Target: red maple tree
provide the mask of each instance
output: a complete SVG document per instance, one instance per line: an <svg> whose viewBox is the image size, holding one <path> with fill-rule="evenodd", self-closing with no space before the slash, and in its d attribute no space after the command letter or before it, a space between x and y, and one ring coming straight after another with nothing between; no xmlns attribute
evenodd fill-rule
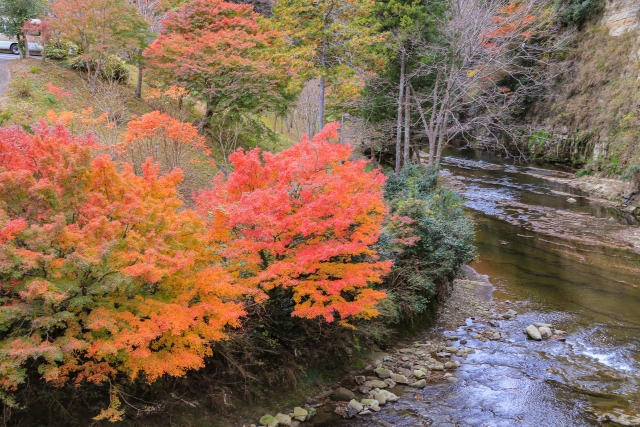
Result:
<svg viewBox="0 0 640 427"><path fill-rule="evenodd" d="M285 41L282 36L270 28L267 21L259 21L259 15L253 11L251 5L227 3L221 0L191 0L174 12L170 12L162 22L162 33L145 52L152 73L169 83L184 87L206 104L206 112L203 124L213 116L215 111L263 111L274 107L283 101L283 94L288 82L287 75L271 62L269 51Z"/></svg>
<svg viewBox="0 0 640 427"><path fill-rule="evenodd" d="M370 287L390 271L391 263L379 260L376 252L372 247L378 240L387 210L382 198L382 187L386 177L378 170L367 172L367 162L350 160L353 153L351 146L329 142L329 138L336 138L338 124L329 125L311 140L304 137L300 143L287 150L274 154L256 149L246 152L241 150L229 156L235 170L226 178L221 174L215 178L212 189L200 193L196 196L197 210L208 219L213 241L220 245L226 265L236 284L246 289L254 289L256 299L266 298L265 292L276 287L291 288L296 305L293 315L305 318L323 317L326 321L345 320L351 317L369 318L377 315L376 304L387 295Z"/></svg>

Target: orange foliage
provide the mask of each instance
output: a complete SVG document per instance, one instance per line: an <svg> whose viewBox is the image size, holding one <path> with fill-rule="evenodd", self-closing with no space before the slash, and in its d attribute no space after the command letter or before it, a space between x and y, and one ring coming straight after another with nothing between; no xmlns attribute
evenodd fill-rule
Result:
<svg viewBox="0 0 640 427"><path fill-rule="evenodd" d="M386 296L384 292L372 289L369 284L381 282L381 277L390 271L391 263L378 260L376 251L372 247L378 240L383 220L387 212L382 196L382 187L386 178L377 170L366 172L366 161L350 161L353 150L350 146L328 142L328 138L336 138L338 125L334 123L328 126L311 140L306 138L290 149L274 154L255 149L248 152L238 151L229 157L235 168L228 178L218 174L213 183L213 188L195 196L199 212L208 218L213 240L220 245L235 284L253 291L258 300L266 298L266 292L276 287L291 288L296 305L293 315L305 318L323 317L326 321L344 320L352 316L366 318L377 315L376 304Z"/></svg>
<svg viewBox="0 0 640 427"><path fill-rule="evenodd" d="M167 82L184 87L192 95L206 104L208 118L217 110L263 111L283 103L282 93L289 77L287 72L278 68L273 62L273 50L284 42L284 36L271 28L268 21L262 20L250 5L227 2L220 0L192 0L167 13L162 22L162 33L145 52L152 73Z"/></svg>
<svg viewBox="0 0 640 427"><path fill-rule="evenodd" d="M493 21L497 26L483 35L482 45L490 50L495 50L497 54L508 46L503 43L499 43L498 40L503 39L512 40L516 42L527 41L536 33L532 26L538 19L535 15L531 14L531 6L525 5L521 5L517 0L510 3L498 11L499 15L494 17Z"/></svg>
<svg viewBox="0 0 640 427"><path fill-rule="evenodd" d="M351 161L352 147L328 142L337 136L337 124L330 125L312 140L304 138L298 145L276 154L256 150L235 152L230 158L236 169L228 177L216 176L211 189L196 196L199 212L185 209L176 189L183 176L178 168L163 176L149 158L136 176L130 164L118 166L105 155L92 133L74 137L62 123L94 120L91 112L48 114L52 127L42 121L29 133L17 126L0 128L0 397L19 389L27 377L26 365L36 366L43 379L56 385L111 382L117 374L153 381L164 375L181 376L188 370L201 368L211 352L210 342L225 339L225 329L240 326L240 319L245 313L243 304L249 297L261 303L275 287L291 289L296 304L293 316L338 321L348 328L351 317L368 318L377 315L376 304L387 295L372 288L391 268L391 262L379 260L375 249L387 211L381 194L385 178L377 169L368 173L366 161ZM128 128L123 147L128 150L138 141L159 136L166 145L175 140L197 148L201 142L194 128L157 112L135 119ZM119 420L122 416L117 390L112 388L111 405L95 419Z"/></svg>
<svg viewBox="0 0 640 427"><path fill-rule="evenodd" d="M191 124L181 122L166 114L155 111L136 118L129 122L124 136L124 140L118 147L119 152L136 168L140 168L147 158L151 158L155 162L161 164L169 171L182 165L183 158L188 148L200 150L209 156L210 152L204 143L204 138L198 135L198 129Z"/></svg>
<svg viewBox="0 0 640 427"><path fill-rule="evenodd" d="M46 86L48 91L53 95L59 100L66 97L70 97L71 96L71 92L65 91L61 88L54 85L50 83L47 83Z"/></svg>
<svg viewBox="0 0 640 427"><path fill-rule="evenodd" d="M91 135L74 137L60 124L50 127L41 121L31 134L18 127L0 128L0 332L0 389L15 390L26 378L26 363L36 363L44 379L59 384L69 381L100 383L121 371L132 378L140 376L152 381L163 375L183 375L187 370L203 367L203 358L211 353L210 342L225 338L225 328L239 326L239 319L244 313L241 302L242 288L234 285L226 271L220 267L219 249L208 240L205 221L194 211L184 209L175 189L183 177L179 169L163 177L149 160L143 166L143 176L136 176L128 164L119 172L114 163L102 154L93 158L97 147Z"/></svg>

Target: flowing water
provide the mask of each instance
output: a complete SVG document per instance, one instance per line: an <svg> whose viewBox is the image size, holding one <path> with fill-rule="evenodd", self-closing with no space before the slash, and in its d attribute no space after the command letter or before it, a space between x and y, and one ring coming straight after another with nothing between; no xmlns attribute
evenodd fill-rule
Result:
<svg viewBox="0 0 640 427"><path fill-rule="evenodd" d="M493 298L498 301L512 301L520 314L515 320L501 322L502 341L475 341L464 327L454 333L479 350L468 357L456 374L460 382L439 384L404 394L398 402L376 414L343 421L332 419L323 425L358 426L547 426L551 427L600 425L593 412L622 412L633 414L640 413L640 251L629 243L640 231L630 218L591 200L581 192L545 179L545 175L555 175L563 173L514 165L490 154L469 152L448 152L443 171L462 182L461 191L477 224L478 260L471 265L478 273L486 275L495 287ZM522 331L526 326L537 321L549 322L569 333L566 341L528 341Z"/></svg>

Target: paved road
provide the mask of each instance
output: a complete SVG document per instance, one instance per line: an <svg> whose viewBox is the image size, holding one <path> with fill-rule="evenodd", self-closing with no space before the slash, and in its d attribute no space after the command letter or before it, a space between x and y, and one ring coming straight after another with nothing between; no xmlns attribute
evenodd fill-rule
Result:
<svg viewBox="0 0 640 427"><path fill-rule="evenodd" d="M8 63L12 60L19 58L20 57L16 55L6 54L0 54L0 96L2 96L7 88L9 81L9 73L7 67Z"/></svg>

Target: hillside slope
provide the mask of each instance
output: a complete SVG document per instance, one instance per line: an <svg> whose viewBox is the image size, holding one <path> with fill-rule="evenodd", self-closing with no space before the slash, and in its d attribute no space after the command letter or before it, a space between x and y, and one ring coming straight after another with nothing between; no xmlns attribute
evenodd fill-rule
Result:
<svg viewBox="0 0 640 427"><path fill-rule="evenodd" d="M602 16L584 28L577 36L569 59L568 70L552 90L546 101L537 105L531 118L536 136L529 141L529 147L535 156L557 161L569 162L577 166L589 164L592 169L612 175L624 173L629 166L640 162L640 146L637 142L640 136L640 4L633 0L611 0L606 2Z"/></svg>

